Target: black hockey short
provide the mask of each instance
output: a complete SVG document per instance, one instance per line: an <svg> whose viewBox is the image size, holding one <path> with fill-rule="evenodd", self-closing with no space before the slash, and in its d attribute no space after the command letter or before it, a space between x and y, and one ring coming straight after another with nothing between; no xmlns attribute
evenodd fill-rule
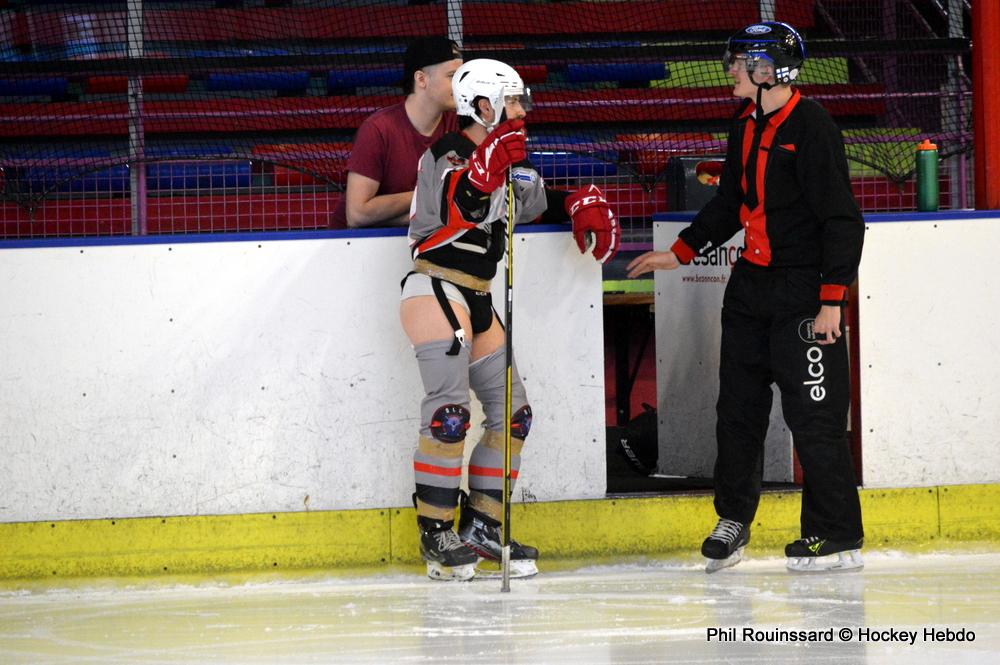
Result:
<svg viewBox="0 0 1000 665"><path fill-rule="evenodd" d="M492 294L488 291L480 291L457 284L448 282L460 292L468 305L473 336L485 332L492 326L493 320L496 315L492 303ZM445 293L443 285L445 281L437 277L430 277L435 296L453 330L457 333L460 328L457 318L452 310ZM458 347L457 337L447 355L456 355ZM410 272L402 279L401 288L405 286L406 280L417 272Z"/></svg>

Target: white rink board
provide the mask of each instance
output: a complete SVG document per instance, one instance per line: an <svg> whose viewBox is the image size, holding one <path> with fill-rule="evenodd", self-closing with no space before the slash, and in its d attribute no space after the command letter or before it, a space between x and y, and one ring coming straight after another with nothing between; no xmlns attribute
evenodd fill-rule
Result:
<svg viewBox="0 0 1000 665"><path fill-rule="evenodd" d="M726 250L709 263L687 266L671 271L657 270L654 276L657 358L659 473L697 477L712 477L716 453L716 405L719 389L718 377L721 335L720 317L724 292L731 270L731 261L735 261L744 236L741 232L722 248ZM769 430L765 443L763 480L790 483L793 478L791 437L784 423L777 389L772 387L774 394ZM654 247L660 251L668 249L688 222L659 222L654 225Z"/></svg>
<svg viewBox="0 0 1000 665"><path fill-rule="evenodd" d="M0 398L4 406L0 445L0 522L367 508L411 505L413 450L416 442L422 388L412 351L398 324L399 282L410 265L405 236L355 237L332 235L318 238L69 247L0 249ZM568 232L519 233L515 258L515 351L535 416L514 501L596 498L605 492L603 345L599 265L578 252ZM469 444L479 439L481 415L475 408ZM503 312L501 266L494 304Z"/></svg>
<svg viewBox="0 0 1000 665"><path fill-rule="evenodd" d="M1000 214L968 212L956 213L869 216L858 283L859 295L860 393L863 484L868 487L901 487L1000 482L1000 355L989 334L1000 329L1000 286L995 255L1000 243ZM692 268L656 274L658 385L661 414L660 465L664 473L685 473L669 467L681 454L684 465L701 455L699 470L710 470L715 456L714 428L721 298L710 283L694 284L700 288L680 289L681 276ZM686 222L656 222L655 241L657 248L668 248ZM679 447L676 432L683 432L691 441ZM701 269L728 277L729 268ZM714 391L705 388L714 379ZM681 427L692 420L698 425Z"/></svg>
<svg viewBox="0 0 1000 665"><path fill-rule="evenodd" d="M1000 352L995 338L1000 334L1000 279L997 268L997 252L1000 247L1000 215L987 218L949 219L868 224L864 256L859 273L859 304L862 447L865 486L891 487L1000 482Z"/></svg>

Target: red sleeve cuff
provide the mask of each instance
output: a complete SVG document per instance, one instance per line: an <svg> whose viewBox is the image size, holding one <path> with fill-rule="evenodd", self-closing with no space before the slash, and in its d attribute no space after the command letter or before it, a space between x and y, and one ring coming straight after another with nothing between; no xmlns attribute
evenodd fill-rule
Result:
<svg viewBox="0 0 1000 665"><path fill-rule="evenodd" d="M672 246L671 250L682 264L688 264L692 261L696 254L682 239L678 238Z"/></svg>
<svg viewBox="0 0 1000 665"><path fill-rule="evenodd" d="M822 284L820 291L820 301L828 301L845 302L847 299L848 287L842 285L830 284Z"/></svg>

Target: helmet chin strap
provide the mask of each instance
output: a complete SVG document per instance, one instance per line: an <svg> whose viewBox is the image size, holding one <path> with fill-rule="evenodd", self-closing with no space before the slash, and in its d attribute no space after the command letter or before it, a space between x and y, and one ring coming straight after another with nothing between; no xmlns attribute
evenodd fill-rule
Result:
<svg viewBox="0 0 1000 665"><path fill-rule="evenodd" d="M474 114L472 117L477 123L481 125L489 132L507 120L506 108L503 108L492 124L488 124L478 113Z"/></svg>
<svg viewBox="0 0 1000 665"><path fill-rule="evenodd" d="M765 90L769 90L774 86L766 81L758 84L754 79L753 74L750 74L749 77L751 81L757 88L756 98L755 102L756 106L756 121L761 124L764 115L762 107L762 95Z"/></svg>

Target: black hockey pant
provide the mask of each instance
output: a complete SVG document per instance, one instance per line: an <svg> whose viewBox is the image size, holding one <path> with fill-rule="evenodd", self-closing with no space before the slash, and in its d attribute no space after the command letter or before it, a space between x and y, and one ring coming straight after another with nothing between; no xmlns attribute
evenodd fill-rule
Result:
<svg viewBox="0 0 1000 665"><path fill-rule="evenodd" d="M846 431L850 394L850 382L846 335L833 345L818 345L812 338L812 322L819 309L819 271L802 268L761 268L740 260L734 268L724 296L717 429L718 454L715 466L715 506L718 516L744 523L752 523L759 503L763 465L763 449L772 402L771 383L779 385L783 411L803 472L801 535L849 541L863 537L860 505Z"/></svg>

